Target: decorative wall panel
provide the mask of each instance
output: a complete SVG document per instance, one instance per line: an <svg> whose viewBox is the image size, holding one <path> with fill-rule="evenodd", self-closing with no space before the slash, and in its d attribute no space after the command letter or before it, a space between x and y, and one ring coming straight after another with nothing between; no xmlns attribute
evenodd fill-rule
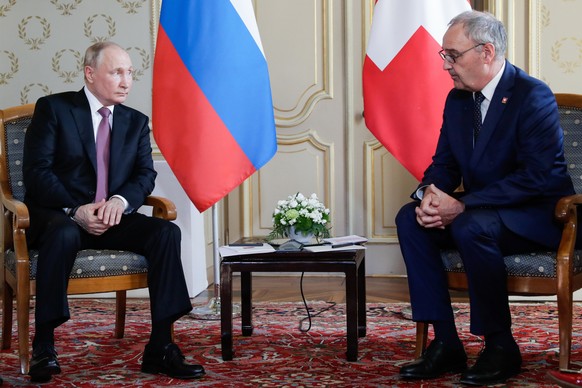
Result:
<svg viewBox="0 0 582 388"><path fill-rule="evenodd" d="M267 167L260 170L257 175L256 186L259 224L254 226L253 234L258 235L268 234L272 226L272 213L278 201L286 198L290 195L301 192L308 197L311 193L316 193L321 201L330 209L333 216L335 209L332 202L332 188L334 184L332 162L334 154L334 148L333 144L322 142L312 130L295 135L279 137L277 154L269 163ZM334 221L332 216L332 226Z"/></svg>
<svg viewBox="0 0 582 388"><path fill-rule="evenodd" d="M548 83L554 92L582 94L582 30L580 26L580 15L582 15L582 0L531 0L530 5L530 15L531 27L537 29L537 38L530 42L534 75Z"/></svg>
<svg viewBox="0 0 582 388"><path fill-rule="evenodd" d="M291 2L273 1L264 1L256 3L256 14L262 37L277 36L277 39L263 38L263 45L269 62L275 114L277 126L281 128L296 126L307 119L319 101L333 97L331 58L332 54L333 4L332 0L296 0Z"/></svg>
<svg viewBox="0 0 582 388"><path fill-rule="evenodd" d="M34 102L41 96L62 91L79 90L83 85L83 59L85 48L98 41L112 40L128 50L136 70L133 88L128 99L127 104L149 115L151 111L151 88L152 54L151 13L152 9L150 0L102 0L98 1L80 0L67 1L55 0L45 1L11 0L0 2L0 35L2 39L0 46L0 106L5 107Z"/></svg>
<svg viewBox="0 0 582 388"><path fill-rule="evenodd" d="M401 206L410 200L409 195L418 183L380 143L375 139L365 143L365 162L366 170L364 183L366 188L366 201L367 235L370 240L375 242L392 243L397 242L396 229L394 219Z"/></svg>

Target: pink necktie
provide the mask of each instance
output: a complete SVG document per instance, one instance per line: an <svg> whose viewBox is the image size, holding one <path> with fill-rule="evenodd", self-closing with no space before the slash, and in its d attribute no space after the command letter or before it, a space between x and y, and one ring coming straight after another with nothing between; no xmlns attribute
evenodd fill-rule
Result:
<svg viewBox="0 0 582 388"><path fill-rule="evenodd" d="M97 189L96 191L95 202L99 202L102 199L107 199L108 193L108 177L109 157L110 131L109 118L111 111L105 107L101 107L98 111L102 118L98 128L96 143L97 167Z"/></svg>

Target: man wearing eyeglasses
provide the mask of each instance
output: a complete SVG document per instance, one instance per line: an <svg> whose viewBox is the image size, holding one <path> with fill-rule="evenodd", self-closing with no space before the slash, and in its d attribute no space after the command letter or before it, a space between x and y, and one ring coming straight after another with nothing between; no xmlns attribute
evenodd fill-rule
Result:
<svg viewBox="0 0 582 388"><path fill-rule="evenodd" d="M520 372L522 361L519 348L512 335L504 255L557 248L562 231L553 220L554 209L559 197L575 193L567 171L562 144L563 139L554 95L546 85L505 60L506 34L503 24L489 14L470 10L453 18L443 38L443 48L439 53L443 60L443 69L449 73L454 83L445 103L441 132L433 159L417 189L411 196L415 201L403 206L396 218L399 241L407 270L413 320L433 324L434 338L421 358L400 368L401 377L409 379L434 379L448 372L461 372L461 384L484 385L501 383ZM485 338L484 348L474 364L467 370L467 356L456 330L446 277L439 250L451 247L459 251L468 278L471 316L471 333ZM462 185L464 192L456 190Z"/></svg>

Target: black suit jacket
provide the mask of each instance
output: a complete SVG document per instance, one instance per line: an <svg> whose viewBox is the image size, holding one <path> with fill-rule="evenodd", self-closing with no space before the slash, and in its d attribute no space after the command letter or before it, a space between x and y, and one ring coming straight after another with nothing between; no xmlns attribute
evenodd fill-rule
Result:
<svg viewBox="0 0 582 388"><path fill-rule="evenodd" d="M23 171L26 190L25 199L26 205L58 209L69 208L93 202L96 189L96 147L89 103L83 90L76 92L66 92L43 97L38 100L30 126L27 131L24 152ZM150 130L148 126L148 117L138 111L123 105L116 105L113 114L113 123L110 146L109 195L121 195L128 201L130 210L138 209L154 188L156 173L151 155Z"/></svg>
<svg viewBox="0 0 582 388"><path fill-rule="evenodd" d="M67 217L62 209L93 202L96 189L96 146L89 104L84 91L62 93L40 98L37 103L31 124L27 131L24 150L24 180L26 189L25 200L30 212L30 226L27 232L28 243L39 250L36 281L37 299L35 315L37 324L49 324L55 327L70 317L66 296L68 278L78 249L100 248L126 250L144 255L148 263L148 285L152 308L152 322L172 321L190 311L191 305L180 259L180 230L174 223L134 212L124 216L119 224L98 236L70 230L69 226L76 224ZM156 175L151 154L150 133L147 116L123 105L117 105L113 112L113 126L110 141L109 196L117 194L126 198L132 210L139 208L153 189Z"/></svg>

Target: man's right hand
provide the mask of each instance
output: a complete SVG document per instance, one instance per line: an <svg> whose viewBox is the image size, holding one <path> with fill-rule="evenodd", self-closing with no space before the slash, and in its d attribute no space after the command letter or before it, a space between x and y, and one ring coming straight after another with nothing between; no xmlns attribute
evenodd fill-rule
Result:
<svg viewBox="0 0 582 388"><path fill-rule="evenodd" d="M443 228L442 219L438 208L440 204L440 200L437 194L433 192L432 187L435 187L432 185L427 187L424 193L423 200L422 198L420 205L416 209L416 217L418 224L426 228Z"/></svg>
<svg viewBox="0 0 582 388"><path fill-rule="evenodd" d="M429 228L443 228L448 225L461 213L465 210L464 204L460 201L440 190L433 183L425 189L423 198L420 204L416 209L417 221L420 225Z"/></svg>
<svg viewBox="0 0 582 388"><path fill-rule="evenodd" d="M106 204L105 199L100 202L96 203L91 203L80 206L74 215L73 220L86 231L90 234L95 235L101 235L111 227L102 221L97 215L100 208L101 208Z"/></svg>

